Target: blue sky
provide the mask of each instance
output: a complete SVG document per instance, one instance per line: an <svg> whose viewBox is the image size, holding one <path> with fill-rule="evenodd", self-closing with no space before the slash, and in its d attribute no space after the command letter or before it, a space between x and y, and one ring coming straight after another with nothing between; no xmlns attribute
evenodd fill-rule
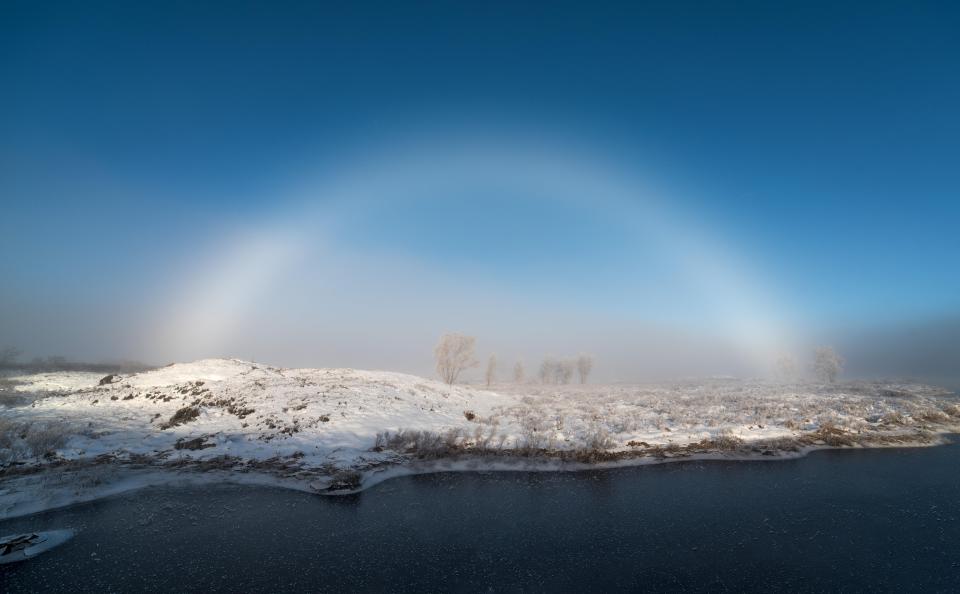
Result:
<svg viewBox="0 0 960 594"><path fill-rule="evenodd" d="M958 216L960 212L960 9L949 3L742 2L641 4L519 3L43 3L11 2L0 8L0 192L3 196L3 295L6 335L34 351L83 353L88 326L38 339L24 320L89 320L131 307L130 315L165 303L157 284L168 286L201 254L216 250L223 234L254 226L289 207L284 190L313 175L333 175L344 160L427 129L449 136L479 129L509 145L519 136L555 137L667 189L658 198L729 248L775 293L794 324L824 332L838 326L923 322L960 315ZM340 249L373 258L388 253L431 271L436 278L464 273L518 300L552 294L563 307L656 322L668 318L666 300L682 313L699 306L674 279L669 263L603 206L551 207L551 200L492 180L490 186L431 196L384 195L379 210L330 231ZM123 356L128 342L103 340L97 356ZM593 260L606 263L582 283L569 280Z"/></svg>

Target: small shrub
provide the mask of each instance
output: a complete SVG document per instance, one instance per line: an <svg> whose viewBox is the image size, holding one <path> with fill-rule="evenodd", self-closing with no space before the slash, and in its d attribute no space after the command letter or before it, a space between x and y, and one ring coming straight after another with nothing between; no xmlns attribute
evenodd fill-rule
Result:
<svg viewBox="0 0 960 594"><path fill-rule="evenodd" d="M31 454L38 459L45 456L50 453L65 446L69 435L69 430L67 426L59 423L35 423L26 430L25 442Z"/></svg>
<svg viewBox="0 0 960 594"><path fill-rule="evenodd" d="M161 429L167 429L187 423L195 419L199 416L199 411L197 408L188 406L178 409L165 424L161 425Z"/></svg>
<svg viewBox="0 0 960 594"><path fill-rule="evenodd" d="M820 440L832 447L849 446L854 445L855 440L853 435L835 425L834 423L828 421L821 424L820 428L811 435L816 439Z"/></svg>
<svg viewBox="0 0 960 594"><path fill-rule="evenodd" d="M751 445L755 448L770 451L798 451L798 445L795 439L788 437L781 437L779 438L771 438L755 442Z"/></svg>
<svg viewBox="0 0 960 594"><path fill-rule="evenodd" d="M22 455L23 445L22 441L25 434L26 427L22 424L0 417L0 463L6 463L17 459Z"/></svg>
<svg viewBox="0 0 960 594"><path fill-rule="evenodd" d="M215 447L215 444L205 442L205 437L198 437L190 440L182 439L178 439L174 447L178 450L202 450L202 449Z"/></svg>
<svg viewBox="0 0 960 594"><path fill-rule="evenodd" d="M227 410L230 413L236 415L240 419L244 419L245 417L255 413L255 409L247 407L239 406L229 406Z"/></svg>
<svg viewBox="0 0 960 594"><path fill-rule="evenodd" d="M360 487L362 480L362 476L360 472L352 469L345 469L337 472L331 477L331 481L327 488L330 491L356 490Z"/></svg>
<svg viewBox="0 0 960 594"><path fill-rule="evenodd" d="M743 443L743 440L733 434L732 430L728 428L719 432L713 440L713 445L718 449L724 451L734 451L740 448Z"/></svg>
<svg viewBox="0 0 960 594"><path fill-rule="evenodd" d="M477 417L476 413L472 412L474 411L466 410L468 411L464 411L464 415L467 421L474 421Z"/></svg>
<svg viewBox="0 0 960 594"><path fill-rule="evenodd" d="M387 431L377 434L373 450L377 451L390 450L395 452L414 455L419 458L426 459L439 458L459 451L464 448L463 435L459 429L451 429L442 434L429 431L409 430L401 430L395 433Z"/></svg>
<svg viewBox="0 0 960 594"><path fill-rule="evenodd" d="M527 427L523 429L521 441L517 443L515 449L524 454L529 455L538 452L544 448L546 440L545 436L537 430Z"/></svg>
<svg viewBox="0 0 960 594"><path fill-rule="evenodd" d="M616 444L603 427L597 425L590 430L585 439L585 447L589 450L606 450L615 447Z"/></svg>
<svg viewBox="0 0 960 594"><path fill-rule="evenodd" d="M950 417L946 412L939 410L928 410L914 415L915 420L930 423L946 423L950 421Z"/></svg>
<svg viewBox="0 0 960 594"><path fill-rule="evenodd" d="M900 412L895 411L886 414L882 419L882 423L890 425L902 425L906 424L906 417Z"/></svg>

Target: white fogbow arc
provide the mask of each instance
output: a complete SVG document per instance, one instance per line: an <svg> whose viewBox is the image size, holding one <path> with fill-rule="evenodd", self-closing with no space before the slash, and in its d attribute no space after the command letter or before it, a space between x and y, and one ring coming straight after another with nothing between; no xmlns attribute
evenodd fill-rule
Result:
<svg viewBox="0 0 960 594"><path fill-rule="evenodd" d="M334 175L310 175L294 186L272 215L258 224L256 231L228 237L215 251L199 259L186 284L180 283L172 308L163 316L159 330L170 341L189 341L208 356L220 354L232 331L259 296L292 261L324 241L315 231L322 222L347 209L375 209L379 203L429 193L455 192L474 183L494 179L521 194L526 189L569 204L607 209L667 254L687 283L707 295L715 314L724 320L723 329L762 368L767 368L777 355L789 349L792 333L769 288L758 280L744 259L667 205L662 192L595 158L550 145L514 139L494 141L463 139L407 142L364 153L363 158L330 169Z"/></svg>

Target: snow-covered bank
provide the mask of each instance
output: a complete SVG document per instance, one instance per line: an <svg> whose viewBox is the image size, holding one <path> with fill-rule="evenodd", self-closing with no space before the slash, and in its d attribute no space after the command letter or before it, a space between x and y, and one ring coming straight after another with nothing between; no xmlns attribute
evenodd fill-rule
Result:
<svg viewBox="0 0 960 594"><path fill-rule="evenodd" d="M802 458L812 452L834 449L864 448L860 445L849 446L809 445L793 450L778 451L769 456L750 452L705 452L686 455L630 456L595 462L578 462L545 457L483 457L471 456L408 461L369 468L359 474L360 484L331 492L327 489L331 476L324 476L318 484L303 477L281 476L266 470L254 471L189 467L181 468L80 465L69 470L52 467L17 476L10 476L0 483L0 521L130 492L153 486L200 486L226 483L274 487L322 495L337 496L356 494L395 478L426 474L458 472L572 472L637 467L682 462L772 462ZM939 436L929 441L907 441L869 446L875 448L929 447L949 443L945 438Z"/></svg>
<svg viewBox="0 0 960 594"><path fill-rule="evenodd" d="M236 360L215 359L177 365L127 376L103 376L69 372L9 377L18 393L30 396L30 404L0 408L0 518L105 494L143 481L202 480L204 475L240 481L262 481L322 492L358 490L394 475L443 470L560 470L656 463L677 459L777 459L824 447L875 447L935 444L940 434L960 431L960 408L954 396L943 389L917 384L867 383L816 385L717 380L650 385L578 386L498 385L489 390L444 384L406 374L346 369L279 369Z"/></svg>

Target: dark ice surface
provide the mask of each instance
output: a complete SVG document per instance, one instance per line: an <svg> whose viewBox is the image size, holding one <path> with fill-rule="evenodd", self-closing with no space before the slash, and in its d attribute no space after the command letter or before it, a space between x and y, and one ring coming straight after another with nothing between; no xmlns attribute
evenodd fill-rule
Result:
<svg viewBox="0 0 960 594"><path fill-rule="evenodd" d="M960 444L941 447L909 449L821 451L798 460L759 462L681 462L655 466L569 473L488 472L434 474L393 479L355 496L327 497L274 488L220 484L203 487L155 487L72 507L0 522L0 534L57 528L75 528L78 536L62 546L24 563L0 566L0 592L68 592L489 591L496 592L623 591L794 592L821 591L960 592Z"/></svg>

